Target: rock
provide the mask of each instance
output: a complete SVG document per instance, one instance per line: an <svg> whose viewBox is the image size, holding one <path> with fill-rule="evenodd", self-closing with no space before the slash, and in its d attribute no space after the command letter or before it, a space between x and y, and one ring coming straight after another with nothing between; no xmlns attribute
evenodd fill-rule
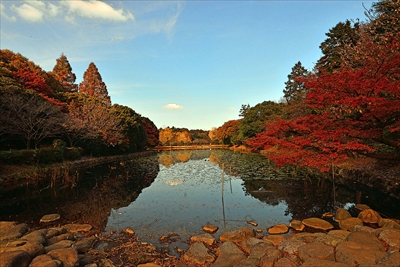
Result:
<svg viewBox="0 0 400 267"><path fill-rule="evenodd" d="M247 221L247 223L255 227L258 226L258 223L257 223L253 221Z"/></svg>
<svg viewBox="0 0 400 267"><path fill-rule="evenodd" d="M75 242L75 243L78 253L84 253L88 251L92 248L94 244L98 239L97 237L93 236L85 238L84 238L80 240Z"/></svg>
<svg viewBox="0 0 400 267"><path fill-rule="evenodd" d="M49 239L53 237L61 234L65 234L67 231L66 229L62 228L50 228L46 231L45 238L48 239Z"/></svg>
<svg viewBox="0 0 400 267"><path fill-rule="evenodd" d="M73 241L69 240L60 240L62 241L53 244L46 247L45 248L46 253L53 250L64 248L74 247L76 250L76 247Z"/></svg>
<svg viewBox="0 0 400 267"><path fill-rule="evenodd" d="M289 229L288 228L285 224L279 224L277 225L276 225L268 229L268 233L272 235L279 234L283 234L287 233Z"/></svg>
<svg viewBox="0 0 400 267"><path fill-rule="evenodd" d="M80 266L84 265L83 266L91 264L93 264L93 257L91 255L87 254L78 254L78 257L80 265ZM97 266L98 265L94 266L97 267Z"/></svg>
<svg viewBox="0 0 400 267"><path fill-rule="evenodd" d="M371 265L383 259L387 255L384 251L377 249L372 249L365 245L352 241L345 241L338 244L336 248L336 261L346 264L349 266L358 266L358 264L363 265ZM361 233L360 231L355 233Z"/></svg>
<svg viewBox="0 0 400 267"><path fill-rule="evenodd" d="M387 229L380 232L379 237L380 239L384 241L389 245L398 249L400 249L400 231L391 229Z"/></svg>
<svg viewBox="0 0 400 267"><path fill-rule="evenodd" d="M303 231L305 227L305 226L301 221L297 220L292 220L290 223L289 227L290 227L297 231Z"/></svg>
<svg viewBox="0 0 400 267"><path fill-rule="evenodd" d="M350 267L346 264L328 260L324 260L315 258L311 258L305 262L300 266L303 267Z"/></svg>
<svg viewBox="0 0 400 267"><path fill-rule="evenodd" d="M207 225L204 225L202 229L204 230L202 231L204 231L211 234L217 232L218 228L219 229L218 227L213 225L209 223L205 224Z"/></svg>
<svg viewBox="0 0 400 267"><path fill-rule="evenodd" d="M193 236L190 239L191 242L202 242L206 244L211 246L212 245L216 242L215 238L210 234L208 233L207 233L199 235Z"/></svg>
<svg viewBox="0 0 400 267"><path fill-rule="evenodd" d="M299 258L304 261L305 261L311 258L315 258L334 261L335 260L334 255L334 248L331 246L318 242L314 242L316 243L311 243L301 246L298 248Z"/></svg>
<svg viewBox="0 0 400 267"><path fill-rule="evenodd" d="M245 240L240 243L240 247L247 253L250 254L250 251L252 248L254 246L261 243L265 244L269 246L274 246L272 242L266 240L255 238L250 238Z"/></svg>
<svg viewBox="0 0 400 267"><path fill-rule="evenodd" d="M289 254L297 254L298 252L298 248L306 244L305 243L305 242L298 240L286 240L282 242L281 243L278 247L278 249Z"/></svg>
<svg viewBox="0 0 400 267"><path fill-rule="evenodd" d="M289 240L297 240L302 241L306 243L310 243L315 241L319 236L319 234L325 235L327 234L321 233L309 233L306 232L302 233L298 233L291 236L286 239Z"/></svg>
<svg viewBox="0 0 400 267"><path fill-rule="evenodd" d="M144 264L140 264L136 267L161 267L163 266L153 263L148 263Z"/></svg>
<svg viewBox="0 0 400 267"><path fill-rule="evenodd" d="M63 225L63 229L64 228L69 232L75 233L76 232L87 232L91 230L92 228L92 226L88 224L66 224L68 225Z"/></svg>
<svg viewBox="0 0 400 267"><path fill-rule="evenodd" d="M329 235L339 238L343 240L345 240L350 233L349 231L341 230L332 230L328 232L327 235Z"/></svg>
<svg viewBox="0 0 400 267"><path fill-rule="evenodd" d="M370 209L370 207L368 205L364 204L356 204L355 206L355 210L356 209L361 211L366 209Z"/></svg>
<svg viewBox="0 0 400 267"><path fill-rule="evenodd" d="M9 251L0 253L0 266L3 267L26 267L30 265L31 259L30 255L26 252L21 250L17 250L15 251Z"/></svg>
<svg viewBox="0 0 400 267"><path fill-rule="evenodd" d="M257 260L264 256L268 251L275 251L277 250L272 244L267 241L263 241L265 242L260 242L255 244L251 246L250 252L248 258L253 259L257 259ZM272 256L274 255L271 253L269 254Z"/></svg>
<svg viewBox="0 0 400 267"><path fill-rule="evenodd" d="M202 242L196 242L191 245L188 251L184 254L183 259L192 262L196 264L204 264L213 262L215 259L215 257L209 253L209 251Z"/></svg>
<svg viewBox="0 0 400 267"><path fill-rule="evenodd" d="M375 233L375 229L372 228L367 226L361 225L355 225L353 229L354 231L361 232L367 232L373 234Z"/></svg>
<svg viewBox="0 0 400 267"><path fill-rule="evenodd" d="M269 248L264 255L260 258L260 262L259 262L261 267L273 267L275 262L284 256L283 255L283 254L279 249L275 248Z"/></svg>
<svg viewBox="0 0 400 267"><path fill-rule="evenodd" d="M273 243L274 246L277 246L286 239L284 236L278 235L270 235L272 236L267 236L263 237L263 240L265 240Z"/></svg>
<svg viewBox="0 0 400 267"><path fill-rule="evenodd" d="M350 213L346 209L340 208L339 207L336 211L335 216L335 221L339 222L339 221L347 219L352 217Z"/></svg>
<svg viewBox="0 0 400 267"><path fill-rule="evenodd" d="M368 247L370 249L374 249L378 250L385 251L385 249L381 241L373 234L365 232L354 232L350 233L346 240L355 242L361 244Z"/></svg>
<svg viewBox="0 0 400 267"><path fill-rule="evenodd" d="M400 262L400 252L394 252L389 255L388 259L387 259L383 262L384 266L391 267L398 267Z"/></svg>
<svg viewBox="0 0 400 267"><path fill-rule="evenodd" d="M357 217L365 223L378 224L381 219L382 219L380 215L375 211L371 209L364 209L366 210L362 210Z"/></svg>
<svg viewBox="0 0 400 267"><path fill-rule="evenodd" d="M335 213L331 212L326 212L322 214L321 218L326 219L324 218L329 218L329 219L334 217L335 215Z"/></svg>
<svg viewBox="0 0 400 267"><path fill-rule="evenodd" d="M326 231L334 228L333 225L326 221L322 219L318 218L306 218L308 219L305 219L301 222L306 226L315 229Z"/></svg>
<svg viewBox="0 0 400 267"><path fill-rule="evenodd" d="M291 260L287 258L282 258L277 261L276 262L274 266L277 267L297 267L298 265L294 262Z"/></svg>
<svg viewBox="0 0 400 267"><path fill-rule="evenodd" d="M131 235L134 235L135 233L131 228L127 227L125 230L125 232Z"/></svg>
<svg viewBox="0 0 400 267"><path fill-rule="evenodd" d="M47 240L46 239L44 235L45 235L43 231L39 230L35 231L34 231L28 234L23 236L21 239L21 240L25 240L31 242L39 243L43 245L44 245Z"/></svg>
<svg viewBox="0 0 400 267"><path fill-rule="evenodd" d="M378 224L380 226L378 227L384 228L388 228L400 230L400 225L393 220L385 218L384 218L380 220Z"/></svg>
<svg viewBox="0 0 400 267"><path fill-rule="evenodd" d="M45 215L40 219L40 223L47 223L55 221L60 219L60 215L58 214L47 214L49 215Z"/></svg>
<svg viewBox="0 0 400 267"><path fill-rule="evenodd" d="M320 242L333 247L336 247L338 243L343 242L345 238L338 237L333 235L325 234L327 235L317 237L314 242Z"/></svg>
<svg viewBox="0 0 400 267"><path fill-rule="evenodd" d="M62 262L62 266L65 267L74 267L79 266L79 260L77 251L73 248L71 247L69 248L65 248L53 250L47 253L47 255L49 255L54 259L56 259Z"/></svg>
<svg viewBox="0 0 400 267"><path fill-rule="evenodd" d="M226 232L222 233L220 237L220 241L224 242L227 241L231 241L237 243L252 237L255 237L255 230L251 228L246 227L235 231Z"/></svg>
<svg viewBox="0 0 400 267"><path fill-rule="evenodd" d="M339 226L341 230L350 231L354 231L354 227L357 225L363 225L363 223L360 219L351 217L353 218L347 218L349 219L342 220L339 222Z"/></svg>
<svg viewBox="0 0 400 267"><path fill-rule="evenodd" d="M55 243L60 242L62 240L70 240L74 241L75 239L74 235L71 233L65 233L67 234L63 234L56 236L55 236L47 240L47 242L50 246L51 245Z"/></svg>
<svg viewBox="0 0 400 267"><path fill-rule="evenodd" d="M46 254L42 255L41 255L33 259L33 260L29 266L30 267L60 267L62 266L62 262L58 260L53 260L52 257Z"/></svg>
<svg viewBox="0 0 400 267"><path fill-rule="evenodd" d="M35 243L24 241L16 241L12 243L5 247L0 247L0 254L1 252L12 251L16 251L21 250L27 252L30 256L32 258L36 257L37 255L44 254L45 252L43 245L39 243Z"/></svg>
<svg viewBox="0 0 400 267"><path fill-rule="evenodd" d="M220 246L217 250L218 257L216 261L212 264L211 263L210 267L222 267L237 266L246 259L246 256L242 250L238 247L231 241L228 241L224 243L220 245Z"/></svg>
<svg viewBox="0 0 400 267"><path fill-rule="evenodd" d="M14 240L18 238L23 237L21 236L27 232L28 232L28 225L24 223L18 224L15 223L17 222L2 222L4 221L0 222L0 241L3 241Z"/></svg>

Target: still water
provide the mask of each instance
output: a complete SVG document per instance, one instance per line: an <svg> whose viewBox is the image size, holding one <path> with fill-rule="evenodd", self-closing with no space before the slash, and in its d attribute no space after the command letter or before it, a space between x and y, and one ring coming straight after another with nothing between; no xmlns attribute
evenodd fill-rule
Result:
<svg viewBox="0 0 400 267"><path fill-rule="evenodd" d="M243 154L225 150L198 150L194 151L169 151L146 157L106 164L94 167L70 171L68 182L59 182L57 187L49 187L49 180L5 192L0 192L0 219L12 219L22 221L37 221L45 214L57 212L61 215L63 222L89 223L104 232L124 230L128 227L134 230L140 240L149 242L159 245L159 237L173 233L177 234L181 240L187 240L191 235L203 233L201 228L208 222L220 228L216 236L225 230L232 230L247 226L252 227L248 222L255 222L259 225L255 229L265 230L270 226L280 223L288 223L293 219L301 220L307 217L320 217L323 212L332 211L337 207L351 208L356 203L356 191L339 185L333 187L330 181L303 173L290 170L275 170L265 157L255 154ZM361 201L372 206L376 201L366 193L361 192ZM377 206L378 211L393 210L393 207Z"/></svg>

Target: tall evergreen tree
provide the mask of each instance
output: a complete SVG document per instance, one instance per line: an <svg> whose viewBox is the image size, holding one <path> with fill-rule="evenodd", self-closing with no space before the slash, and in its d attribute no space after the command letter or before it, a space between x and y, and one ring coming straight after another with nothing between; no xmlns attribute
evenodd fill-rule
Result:
<svg viewBox="0 0 400 267"><path fill-rule="evenodd" d="M285 89L283 90L284 96L284 97L288 103L300 101L304 99L306 93L306 89L303 83L296 80L296 78L305 77L307 76L308 72L302 65L300 61L295 64L295 65L292 69L291 73L288 76L288 80L285 84Z"/></svg>
<svg viewBox="0 0 400 267"><path fill-rule="evenodd" d="M327 39L321 43L320 48L323 54L323 56L317 61L316 67L318 70L322 70L330 72L333 72L341 67L342 60L341 55L341 51L345 48L349 46L355 46L359 39L358 28L359 30L359 22L353 23L348 20L344 23L340 22L326 33Z"/></svg>
<svg viewBox="0 0 400 267"><path fill-rule="evenodd" d="M83 77L83 81L80 83L79 88L79 92L93 96L99 99L103 102L109 105L111 105L111 101L105 84L102 80L102 78L96 66L93 62L91 62L88 68L85 72Z"/></svg>
<svg viewBox="0 0 400 267"><path fill-rule="evenodd" d="M67 58L64 54L60 54L62 55L57 59L56 60L56 64L53 69L51 73L60 84L65 92L73 92L77 91L77 85L75 84L76 76L72 71L72 67L71 67Z"/></svg>

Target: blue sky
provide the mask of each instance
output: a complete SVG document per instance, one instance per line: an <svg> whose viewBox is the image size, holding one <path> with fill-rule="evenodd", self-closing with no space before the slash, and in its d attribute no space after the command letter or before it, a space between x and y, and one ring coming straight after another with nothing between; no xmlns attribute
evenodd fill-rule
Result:
<svg viewBox="0 0 400 267"><path fill-rule="evenodd" d="M293 66L299 61L310 71L321 55L319 46L326 38L325 34L339 22L351 19L365 20L364 7L370 8L373 1L351 1L347 0L327 1L210 1L98 1L94 0L54 1L21 1L1 0L1 49L8 49L26 56L47 71L51 71L62 52L67 56L79 83L90 62L95 63L107 87L112 102L131 107L138 113L151 119L158 128L170 126L209 130L213 127L218 127L228 120L237 119L242 104L255 105L266 100L279 101L283 95L284 83Z"/></svg>

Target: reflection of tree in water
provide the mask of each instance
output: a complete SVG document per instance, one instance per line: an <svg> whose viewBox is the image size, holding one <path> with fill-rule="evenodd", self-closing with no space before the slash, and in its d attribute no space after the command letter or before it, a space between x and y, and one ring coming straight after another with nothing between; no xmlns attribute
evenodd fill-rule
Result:
<svg viewBox="0 0 400 267"><path fill-rule="evenodd" d="M158 158L158 162L163 165L167 168L168 168L172 165L175 164L174 157L167 152L162 152L159 156Z"/></svg>
<svg viewBox="0 0 400 267"><path fill-rule="evenodd" d="M187 151L187 150L185 151L181 151L181 152L176 155L178 156L176 156L179 161L182 162L187 162L191 157L191 153L192 155L191 151Z"/></svg>
<svg viewBox="0 0 400 267"><path fill-rule="evenodd" d="M163 165L167 168L169 168L174 164L178 163L179 162L186 162L190 160L196 160L209 158L210 154L210 150L178 150L173 151L164 151L158 154L158 162Z"/></svg>
<svg viewBox="0 0 400 267"><path fill-rule="evenodd" d="M336 192L341 197L336 197L336 204L335 206L332 200L332 184L329 180L321 179L289 179L285 180L244 180L244 186L246 193L270 205L276 205L283 201L287 204L287 209L285 215L291 214L292 218L301 220L307 217L320 217L324 212L333 211L333 207L336 206L344 207L346 203L350 203L354 202L354 195L344 188L337 188Z"/></svg>
<svg viewBox="0 0 400 267"><path fill-rule="evenodd" d="M77 183L75 187L63 186L52 189L44 187L36 191L30 190L26 190L25 195L14 195L19 198L17 208L2 206L1 217L7 216L9 219L28 220L38 221L41 216L50 213L60 213L62 222L64 223L68 222L89 223L102 230L105 227L110 210L129 205L140 194L142 189L149 186L157 176L159 171L159 164L153 156L120 162L115 162L84 169L77 170L74 174L76 177Z"/></svg>

